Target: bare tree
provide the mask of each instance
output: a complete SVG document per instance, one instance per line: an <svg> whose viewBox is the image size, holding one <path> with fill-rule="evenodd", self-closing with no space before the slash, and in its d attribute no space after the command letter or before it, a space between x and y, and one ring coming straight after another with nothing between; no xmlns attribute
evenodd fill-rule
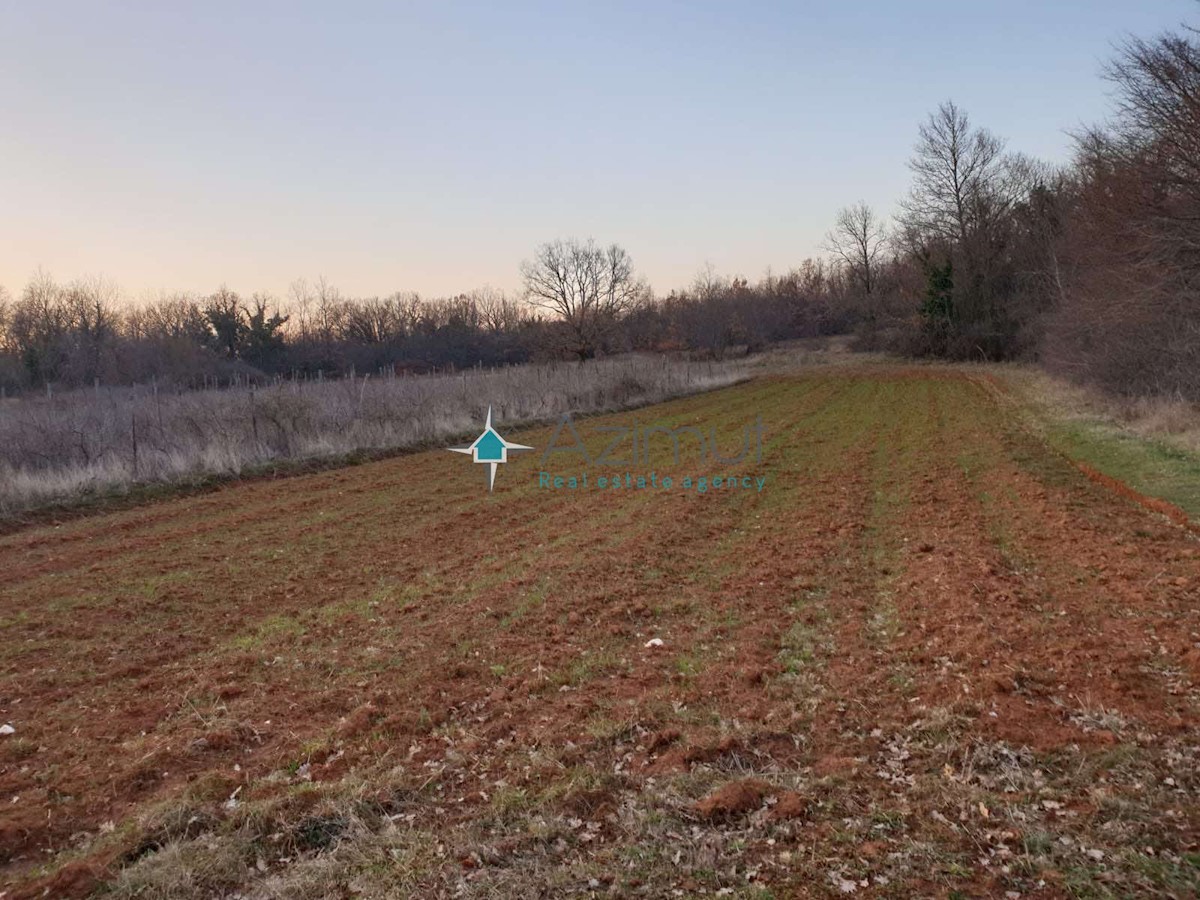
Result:
<svg viewBox="0 0 1200 900"><path fill-rule="evenodd" d="M65 339L70 326L70 315L64 300L65 290L46 272L39 270L26 285L19 300L13 307L9 329L9 339L31 379L37 382L48 382L57 379L69 354Z"/></svg>
<svg viewBox="0 0 1200 900"><path fill-rule="evenodd" d="M312 339L314 330L313 323L313 308L314 300L311 288L306 278L298 278L289 285L287 304L297 336L302 340L308 341Z"/></svg>
<svg viewBox="0 0 1200 900"><path fill-rule="evenodd" d="M385 344L399 339L404 336L404 326L398 305L390 299L382 299L374 297L347 303L340 333L344 339L361 344Z"/></svg>
<svg viewBox="0 0 1200 900"><path fill-rule="evenodd" d="M121 319L119 311L120 293L116 285L102 278L90 278L75 281L64 291L63 299L68 315L68 327L72 335L72 351L67 368L68 377L77 382L88 382L105 375L104 368L111 368L111 360L105 360L111 354L120 329Z"/></svg>
<svg viewBox="0 0 1200 900"><path fill-rule="evenodd" d="M323 276L319 276L314 285L310 285L304 278L298 279L290 285L288 307L290 315L301 340L311 346L317 353L317 362L322 368L336 365L334 349L346 324L347 303L340 291Z"/></svg>
<svg viewBox="0 0 1200 900"><path fill-rule="evenodd" d="M1117 125L1105 149L1108 154L1138 172L1152 190L1147 192L1150 218L1163 228L1163 235L1176 243L1178 249L1194 257L1200 250L1200 39L1200 31L1189 28L1182 34L1166 34L1154 40L1130 39L1121 48L1118 57L1107 67L1106 76L1117 87Z"/></svg>
<svg viewBox="0 0 1200 900"><path fill-rule="evenodd" d="M1004 141L985 129L972 127L966 112L948 100L920 127L919 139L909 165L915 179L909 195L902 203L899 243L915 255L928 261L946 282L947 300L946 313L959 324L996 322L1003 318L1002 301L1006 240L1014 209L1028 198L1030 189L1046 176L1046 167L1024 156L1004 153Z"/></svg>
<svg viewBox="0 0 1200 900"><path fill-rule="evenodd" d="M494 334L506 331L513 331L519 326L522 316L521 307L502 292L485 285L484 288L473 290L466 295L476 307L481 324L490 332Z"/></svg>
<svg viewBox="0 0 1200 900"><path fill-rule="evenodd" d="M13 311L11 297L6 288L0 284L0 351L10 350L10 328Z"/></svg>
<svg viewBox="0 0 1200 900"><path fill-rule="evenodd" d="M733 341L735 321L732 298L734 292L732 281L718 273L711 262L706 262L704 266L696 275L683 301L677 305L674 315L676 330L689 346L702 350L717 358L722 358Z"/></svg>
<svg viewBox="0 0 1200 900"><path fill-rule="evenodd" d="M987 207L985 198L1000 175L1004 146L1003 141L985 129L972 128L967 113L948 100L920 126L919 139L909 165L915 180L908 198L902 204L904 225L943 240L968 244L981 215Z"/></svg>
<svg viewBox="0 0 1200 900"><path fill-rule="evenodd" d="M526 299L533 305L551 312L566 324L573 338L573 351L582 359L591 358L601 347L605 333L621 314L631 309L647 287L635 277L631 256L617 244L599 248L590 238L586 243L572 239L553 241L540 246L533 260L521 264Z"/></svg>
<svg viewBox="0 0 1200 900"><path fill-rule="evenodd" d="M208 335L208 327L201 304L193 297L183 293L164 295L140 308L131 309L126 317L125 324L127 336L134 339L163 340L189 340L195 343L203 343Z"/></svg>
<svg viewBox="0 0 1200 900"><path fill-rule="evenodd" d="M868 301L867 315L873 317L874 311L870 299L877 286L881 257L886 247L888 238L887 229L883 222L864 201L839 210L832 229L827 236L827 248L849 273Z"/></svg>
<svg viewBox="0 0 1200 900"><path fill-rule="evenodd" d="M334 346L343 326L346 305L340 291L323 276L319 276L316 283L314 317L316 337L321 345L324 359L327 364L332 364L334 360Z"/></svg>
<svg viewBox="0 0 1200 900"><path fill-rule="evenodd" d="M421 317L423 304L420 295L415 292L395 292L385 299L396 316L400 333L406 335L413 334L416 330Z"/></svg>
<svg viewBox="0 0 1200 900"><path fill-rule="evenodd" d="M1071 201L1057 249L1066 259L1060 302L1048 320L1042 359L1054 369L1120 392L1170 394L1195 400L1200 398L1200 35L1193 28L1151 39L1129 39L1105 72L1115 87L1116 115L1104 126L1080 134Z"/></svg>

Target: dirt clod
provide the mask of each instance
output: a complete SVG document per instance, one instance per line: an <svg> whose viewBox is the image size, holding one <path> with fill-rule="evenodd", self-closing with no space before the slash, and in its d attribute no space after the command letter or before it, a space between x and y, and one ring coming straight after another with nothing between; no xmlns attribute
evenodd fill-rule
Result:
<svg viewBox="0 0 1200 900"><path fill-rule="evenodd" d="M773 821L780 821L804 818L807 813L807 800L803 795L792 791L784 791L778 795L777 802L772 806L769 818Z"/></svg>
<svg viewBox="0 0 1200 900"><path fill-rule="evenodd" d="M697 815L706 821L719 821L747 814L759 807L770 788L768 784L758 779L744 779L736 781L728 782L696 803L694 808Z"/></svg>

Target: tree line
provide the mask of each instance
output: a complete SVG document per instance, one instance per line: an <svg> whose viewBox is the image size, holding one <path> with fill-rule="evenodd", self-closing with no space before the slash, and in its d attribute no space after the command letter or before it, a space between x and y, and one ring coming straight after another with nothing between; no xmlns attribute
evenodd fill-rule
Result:
<svg viewBox="0 0 1200 900"><path fill-rule="evenodd" d="M279 377L332 377L349 373L420 372L563 359L585 359L633 350L688 351L714 358L792 337L845 331L849 322L839 315L830 267L810 260L789 275L764 278L756 285L706 272L693 288L656 300L623 248L576 240L545 243L522 268L526 289L518 296L487 288L443 298L423 298L409 291L378 297L347 297L325 279L295 282L283 301L262 294L242 295L224 285L206 296L176 294L133 306L123 301L115 285L98 278L60 284L43 271L34 276L15 300L0 291L0 384L9 394L50 385L68 387L159 382L184 386Z"/></svg>
<svg viewBox="0 0 1200 900"><path fill-rule="evenodd" d="M894 219L886 223L865 203L842 209L828 238L832 258L853 280L860 346L920 355L980 360L1037 359L1053 371L1125 394L1167 394L1200 401L1200 34L1186 27L1153 39L1128 39L1105 70L1116 103L1110 122L1077 133L1071 164L1055 168L1008 149L998 136L972 124L966 112L952 102L943 103L922 125L909 166L913 182Z"/></svg>
<svg viewBox="0 0 1200 900"><path fill-rule="evenodd" d="M1110 122L1076 134L1074 160L1056 168L1012 150L953 102L945 102L921 124L910 161L911 188L889 220L862 201L840 210L826 239L826 256L754 282L705 269L687 287L656 298L622 246L570 239L547 242L521 265L523 289L517 296L486 288L435 300L404 291L380 297L347 297L325 280L295 282L284 300L220 288L207 296L175 295L137 306L122 303L116 287L97 279L62 284L39 272L14 299L0 288L0 388L16 391L48 384L141 383L152 379L187 385L201 380L465 368L560 358L583 359L631 350L682 351L717 358L790 338L854 332L859 348L964 360L1037 359L1055 371L1123 393L1165 393L1200 401L1200 43L1196 29L1124 43L1104 73L1114 88L1115 108Z"/></svg>

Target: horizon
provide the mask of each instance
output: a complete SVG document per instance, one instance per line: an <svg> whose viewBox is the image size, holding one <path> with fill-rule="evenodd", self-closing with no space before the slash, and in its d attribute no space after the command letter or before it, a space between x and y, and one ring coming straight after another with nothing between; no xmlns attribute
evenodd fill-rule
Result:
<svg viewBox="0 0 1200 900"><path fill-rule="evenodd" d="M13 5L2 14L9 49L0 62L0 101L8 120L0 187L10 214L0 228L0 282L15 299L39 268L61 282L102 277L133 302L162 292L208 294L224 283L246 297L259 291L285 303L292 282L323 276L346 296L383 296L399 291L444 298L487 286L517 294L520 264L547 240L572 237L622 244L658 295L686 286L703 267L753 280L826 255L821 245L838 209L861 199L889 218L910 181L906 165L921 121L950 98L1013 149L1055 164L1071 159L1070 130L1105 119L1111 108L1100 68L1122 37L1158 35L1195 13L1191 0L1158 0L1133 9L1119 3L989 4L964 16L950 3L844 9L827 2L801 12L765 2L746 9L621 5L613 16L529 3L503 11L469 3L454 8L359 6L357 22L307 5L246 10L224 3L185 12L136 3L119 11L66 3L53 12Z"/></svg>

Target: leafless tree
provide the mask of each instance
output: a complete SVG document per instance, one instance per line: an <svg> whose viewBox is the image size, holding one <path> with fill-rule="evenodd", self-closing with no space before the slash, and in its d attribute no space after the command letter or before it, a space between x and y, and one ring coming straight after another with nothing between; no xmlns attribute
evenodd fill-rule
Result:
<svg viewBox="0 0 1200 900"><path fill-rule="evenodd" d="M178 293L165 295L140 308L131 309L126 318L126 330L129 337L136 339L165 340L190 340L201 343L208 332L201 306L197 299L186 294Z"/></svg>
<svg viewBox="0 0 1200 900"><path fill-rule="evenodd" d="M313 332L312 324L314 299L312 290L306 278L300 278L293 281L288 288L287 306L291 314L291 320L297 337L303 340L311 340Z"/></svg>
<svg viewBox="0 0 1200 900"><path fill-rule="evenodd" d="M347 303L341 292L324 277L320 276L313 285L302 278L293 282L289 289L288 311L301 340L318 349L320 354L319 365L332 366L335 354L334 348L346 324Z"/></svg>
<svg viewBox="0 0 1200 900"><path fill-rule="evenodd" d="M1116 126L1108 141L1107 152L1139 172L1150 189L1145 197L1154 207L1148 211L1156 225L1166 226L1164 235L1193 256L1200 252L1200 39L1200 30L1186 29L1183 33L1163 35L1154 40L1130 39L1123 45L1116 59L1107 68L1106 75L1116 88L1117 112Z"/></svg>
<svg viewBox="0 0 1200 900"><path fill-rule="evenodd" d="M710 261L698 272L682 302L676 304L674 315L677 329L687 345L698 349L719 359L724 356L735 337L734 333L735 319L732 300L733 285L730 279L719 274Z"/></svg>
<svg viewBox="0 0 1200 900"><path fill-rule="evenodd" d="M322 346L327 358L332 358L332 348L344 324L345 302L339 290L331 284L324 276L319 276L315 288L315 300L314 315L315 335Z"/></svg>
<svg viewBox="0 0 1200 900"><path fill-rule="evenodd" d="M481 324L490 332L494 334L506 331L514 331L519 325L522 318L522 310L518 303L506 296L504 292L487 286L470 292L466 295L476 307Z"/></svg>
<svg viewBox="0 0 1200 900"><path fill-rule="evenodd" d="M66 365L67 375L72 381L85 383L111 374L114 344L121 328L120 293L115 284L102 278L89 278L75 281L64 290L62 300L66 310L72 351Z"/></svg>
<svg viewBox="0 0 1200 900"><path fill-rule="evenodd" d="M1069 261L1063 280L1063 299L1049 320L1043 359L1055 369L1123 393L1153 393L1200 399L1200 35L1192 28L1151 40L1129 39L1105 72L1115 88L1116 114L1108 125L1080 134L1071 209L1060 240L1060 252Z"/></svg>
<svg viewBox="0 0 1200 900"><path fill-rule="evenodd" d="M573 351L582 359L591 358L601 348L605 332L621 314L632 308L647 287L636 277L630 255L618 245L599 246L589 239L586 243L572 239L552 241L539 247L533 259L525 261L521 266L526 298L532 305L550 311L565 323L574 339Z"/></svg>
<svg viewBox="0 0 1200 900"><path fill-rule="evenodd" d="M1000 315L994 281L1002 275L1006 229L1011 227L1013 210L1026 199L1032 187L1044 176L1044 166L1024 156L1004 153L1004 141L986 129L972 127L967 113L948 100L920 127L918 143L908 165L915 179L909 194L902 204L898 242L919 256L940 253L948 257L953 264L954 315L965 322L990 320Z"/></svg>
<svg viewBox="0 0 1200 900"><path fill-rule="evenodd" d="M62 366L70 355L65 339L70 326L70 314L64 301L65 291L48 273L39 270L26 285L19 300L13 306L9 330L9 341L31 375L42 381L52 381L60 377Z"/></svg>
<svg viewBox="0 0 1200 900"><path fill-rule="evenodd" d="M914 177L914 183L908 197L902 204L904 224L917 230L944 240L969 244L980 214L986 207L986 197L1000 174L1004 146L1003 141L985 129L972 128L967 113L948 100L920 126L919 139L909 165Z"/></svg>
<svg viewBox="0 0 1200 900"><path fill-rule="evenodd" d="M9 331L13 312L11 297L5 287L0 284L0 350L9 350Z"/></svg>
<svg viewBox="0 0 1200 900"><path fill-rule="evenodd" d="M405 333L401 310L391 298L372 297L347 304L342 318L341 335L344 339L363 344L385 344L403 337Z"/></svg>
<svg viewBox="0 0 1200 900"><path fill-rule="evenodd" d="M885 224L864 201L839 210L832 229L825 240L827 248L846 269L866 299L868 316L873 316L873 305L870 301L877 286L881 258L887 245L888 235Z"/></svg>
<svg viewBox="0 0 1200 900"><path fill-rule="evenodd" d="M706 302L725 295L729 292L731 282L729 278L719 274L714 266L710 261L706 261L705 265L699 270L694 278L690 287L690 292L693 297L701 301Z"/></svg>
<svg viewBox="0 0 1200 900"><path fill-rule="evenodd" d="M422 301L420 295L415 292L395 292L387 297L386 300L394 311L402 332L406 335L414 333L422 314Z"/></svg>

